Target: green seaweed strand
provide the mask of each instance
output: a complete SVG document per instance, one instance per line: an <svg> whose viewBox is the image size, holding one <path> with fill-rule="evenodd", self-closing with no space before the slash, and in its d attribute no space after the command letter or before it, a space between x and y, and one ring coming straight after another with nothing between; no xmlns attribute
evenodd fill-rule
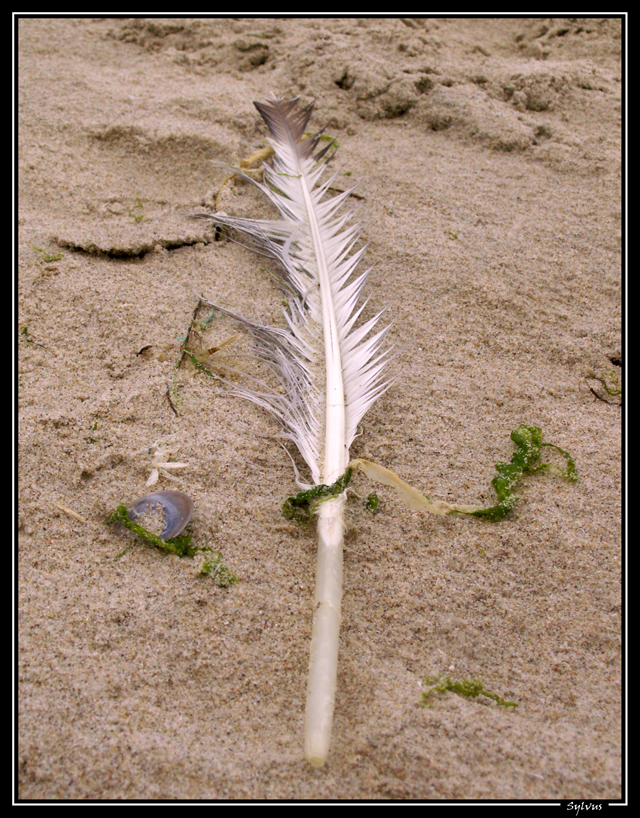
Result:
<svg viewBox="0 0 640 818"><path fill-rule="evenodd" d="M187 348L185 346L184 351L187 356L196 368L212 378L219 381L221 379L215 375L202 364L198 361L194 354Z"/></svg>
<svg viewBox="0 0 640 818"><path fill-rule="evenodd" d="M518 447L514 453L510 463L497 463L495 467L499 474L491 481L498 497L498 504L486 509L479 509L469 513L474 516L497 520L504 518L513 507L518 499L513 493L516 484L523 473L547 470L554 470L559 472L568 480L574 483L577 479L577 474L575 462L568 452L553 444L542 442L542 432L539 427L522 424L511 433L511 438ZM540 458L542 447L554 448L566 458L567 464L565 471L551 462L537 463Z"/></svg>
<svg viewBox="0 0 640 818"><path fill-rule="evenodd" d="M506 707L517 707L519 703L504 700L498 695L486 690L480 681L475 679L454 681L446 677L425 677L424 683L430 685L434 685L430 689L422 693L421 702L422 706L429 707L428 699L434 693L441 693L452 692L468 698L476 698L481 695L491 699L496 702L499 706Z"/></svg>
<svg viewBox="0 0 640 818"><path fill-rule="evenodd" d="M108 523L119 523L145 541L157 547L181 557L193 557L200 553L208 552L205 557L199 572L203 575L211 575L215 583L219 587L226 588L238 581L238 577L231 572L224 563L222 554L207 546L203 547L190 546L192 535L188 534L165 540L134 522L130 518L126 506L120 502L115 512L108 518Z"/></svg>
<svg viewBox="0 0 640 818"><path fill-rule="evenodd" d="M192 557L196 555L200 549L190 546L192 535L188 534L170 539L164 540L131 520L128 514L127 507L121 502L115 511L108 520L109 523L119 523L142 539L157 547L175 554L182 557L185 556Z"/></svg>
<svg viewBox="0 0 640 818"><path fill-rule="evenodd" d="M211 548L205 547L200 550L210 552L210 556L206 557L200 570L201 575L211 575L216 585L225 588L230 586L238 581L238 577L231 572L224 563L222 553L215 551Z"/></svg>
<svg viewBox="0 0 640 818"><path fill-rule="evenodd" d="M488 508L462 507L450 506L448 513L463 513L495 521L504 518L511 510L519 499L513 493L515 487L522 474L540 471L556 471L573 483L578 479L575 462L569 453L554 444L542 442L542 432L539 427L522 424L511 433L510 437L517 447L509 463L500 462L495 465L498 475L492 479L492 484L498 497L498 503ZM343 492L350 483L354 468L350 465L343 475L332 485L320 484L286 499L283 505L283 513L289 519L294 519L301 523L308 523L319 504ZM566 458L567 464L564 470L559 466L550 462L539 463L542 447L553 448ZM377 495L371 494L367 501L367 508L374 511L377 507ZM368 466L376 466L370 462ZM387 469L387 474L393 475ZM353 461L362 463L367 461Z"/></svg>
<svg viewBox="0 0 640 818"><path fill-rule="evenodd" d="M320 484L286 499L283 505L283 512L287 519L293 519L304 524L309 523L317 506L321 503L344 492L350 482L354 469L348 466L345 472L333 485Z"/></svg>

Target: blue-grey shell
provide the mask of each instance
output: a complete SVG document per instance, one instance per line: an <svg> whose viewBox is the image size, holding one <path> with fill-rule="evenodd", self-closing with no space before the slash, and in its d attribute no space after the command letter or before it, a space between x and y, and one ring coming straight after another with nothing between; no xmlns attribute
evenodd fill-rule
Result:
<svg viewBox="0 0 640 818"><path fill-rule="evenodd" d="M181 492L169 490L152 493L141 498L127 509L130 518L133 522L146 511L153 509L161 508L164 514L165 527L159 536L164 540L172 539L180 534L191 520L194 509L194 503L187 495Z"/></svg>

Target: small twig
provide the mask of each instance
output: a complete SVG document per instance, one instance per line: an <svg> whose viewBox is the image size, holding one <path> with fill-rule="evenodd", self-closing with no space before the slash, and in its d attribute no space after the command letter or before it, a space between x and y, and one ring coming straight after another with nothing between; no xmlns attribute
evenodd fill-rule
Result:
<svg viewBox="0 0 640 818"><path fill-rule="evenodd" d="M613 402L603 397L598 393L588 384L587 385L590 391L594 396L597 399L607 404L611 404Z"/></svg>
<svg viewBox="0 0 640 818"><path fill-rule="evenodd" d="M191 322L183 343L181 356L175 369L179 369L183 362L187 354L188 347L190 346L190 341L199 310L204 302L200 298L193 313Z"/></svg>
<svg viewBox="0 0 640 818"><path fill-rule="evenodd" d="M194 328L199 310L204 303L202 299L199 299L192 316L186 335L183 339L181 353L178 361L174 369L173 378L173 383L167 385L166 395L171 409L176 417L179 414L173 401L172 392L172 388L175 389L175 382L176 374L182 365L189 352L190 341Z"/></svg>
<svg viewBox="0 0 640 818"><path fill-rule="evenodd" d="M171 386L167 385L166 395L171 409L176 417L177 415L178 417L178 412L174 404L173 403L171 395Z"/></svg>
<svg viewBox="0 0 640 818"><path fill-rule="evenodd" d="M84 518L76 512L69 508L59 503L53 504L59 509L63 511L67 514L73 517L86 524L90 522Z"/></svg>

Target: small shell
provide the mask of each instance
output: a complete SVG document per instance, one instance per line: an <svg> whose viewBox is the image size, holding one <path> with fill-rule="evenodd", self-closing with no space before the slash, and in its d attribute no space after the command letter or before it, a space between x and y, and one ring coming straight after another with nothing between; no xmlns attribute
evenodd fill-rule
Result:
<svg viewBox="0 0 640 818"><path fill-rule="evenodd" d="M126 510L133 522L145 512L154 509L161 508L164 515L165 527L159 536L164 540L172 539L182 532L191 520L194 509L194 503L186 494L172 490L166 490L153 493L143 497Z"/></svg>

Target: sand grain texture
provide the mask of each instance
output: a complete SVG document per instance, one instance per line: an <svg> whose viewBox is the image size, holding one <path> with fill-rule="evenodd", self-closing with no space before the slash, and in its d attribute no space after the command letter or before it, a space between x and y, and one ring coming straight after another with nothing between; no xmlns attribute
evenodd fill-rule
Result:
<svg viewBox="0 0 640 818"><path fill-rule="evenodd" d="M618 20L65 19L19 20L20 638L20 797L28 799L510 799L617 798L620 793L620 408L590 392L587 373L620 372L620 24ZM231 241L217 241L187 215L211 205L224 177L210 160L238 161L265 145L254 101L273 93L318 100L312 123L338 139L336 186L356 183L370 274L370 313L389 303L398 382L366 415L352 453L384 464L437 500L492 504L493 464L512 455L509 433L521 423L533 424L575 456L581 479L576 485L545 474L526 479L516 511L502 523L412 516L385 488L375 517L355 498L349 508L340 668L332 753L324 770L309 769L302 756L302 727L315 563L315 533L286 524L280 505L296 489L292 467L269 418L187 363L175 374L175 415L166 396L199 293L244 315L276 322L283 300L259 260ZM195 501L194 542L218 549L242 583L220 590L189 561L125 541L104 523L117 504L144 495L155 442L173 438L173 459L189 463L176 484L161 475L156 487L186 490ZM476 678L518 709L448 695L420 707L423 677ZM249 185L231 183L224 188L220 204L235 214L269 212ZM204 347L214 347L238 330L217 315L193 338ZM364 495L373 488L360 476L356 486Z"/></svg>

